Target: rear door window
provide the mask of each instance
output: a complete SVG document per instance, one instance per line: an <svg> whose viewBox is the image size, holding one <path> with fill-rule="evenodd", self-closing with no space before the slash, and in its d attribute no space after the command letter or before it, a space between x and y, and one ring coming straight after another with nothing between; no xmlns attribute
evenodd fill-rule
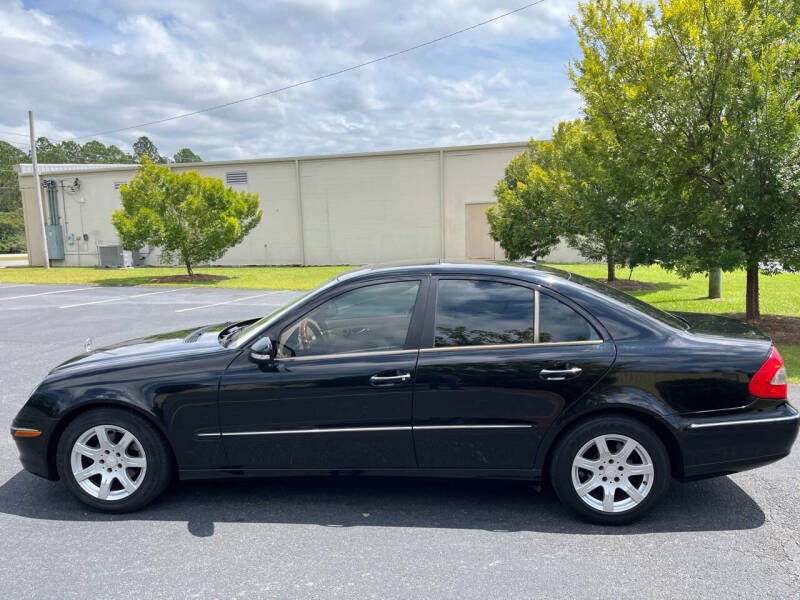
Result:
<svg viewBox="0 0 800 600"><path fill-rule="evenodd" d="M452 347L521 344L582 342L602 339L593 326L580 314L564 303L550 296L522 286L497 281L444 279L439 281L437 291L434 330L434 347Z"/></svg>
<svg viewBox="0 0 800 600"><path fill-rule="evenodd" d="M434 345L438 347L471 346L526 343L534 343L534 293L531 289L506 283L478 280L439 280L436 307Z"/></svg>

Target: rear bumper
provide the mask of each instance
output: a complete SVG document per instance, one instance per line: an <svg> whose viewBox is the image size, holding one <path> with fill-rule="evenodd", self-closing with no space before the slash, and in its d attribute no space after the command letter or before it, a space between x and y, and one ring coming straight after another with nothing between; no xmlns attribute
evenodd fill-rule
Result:
<svg viewBox="0 0 800 600"><path fill-rule="evenodd" d="M800 414L787 402L774 410L743 413L735 416L689 419L683 425L682 446L684 460L683 479L698 479L737 472L761 466L788 456L797 437L800 426Z"/></svg>

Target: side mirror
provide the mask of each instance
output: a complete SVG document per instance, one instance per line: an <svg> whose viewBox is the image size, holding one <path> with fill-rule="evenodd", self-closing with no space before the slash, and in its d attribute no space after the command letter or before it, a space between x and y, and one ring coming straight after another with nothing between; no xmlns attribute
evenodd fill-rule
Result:
<svg viewBox="0 0 800 600"><path fill-rule="evenodd" d="M267 335L254 342L250 349L250 358L254 361L260 363L271 363L274 359L275 354L271 339Z"/></svg>

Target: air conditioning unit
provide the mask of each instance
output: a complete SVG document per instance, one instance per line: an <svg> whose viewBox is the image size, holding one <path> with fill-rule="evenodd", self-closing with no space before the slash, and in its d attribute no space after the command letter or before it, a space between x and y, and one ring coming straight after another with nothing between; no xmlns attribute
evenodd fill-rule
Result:
<svg viewBox="0 0 800 600"><path fill-rule="evenodd" d="M107 245L103 246L98 246L98 252L99 268L133 268L133 263L132 252L124 250L122 246L118 245Z"/></svg>

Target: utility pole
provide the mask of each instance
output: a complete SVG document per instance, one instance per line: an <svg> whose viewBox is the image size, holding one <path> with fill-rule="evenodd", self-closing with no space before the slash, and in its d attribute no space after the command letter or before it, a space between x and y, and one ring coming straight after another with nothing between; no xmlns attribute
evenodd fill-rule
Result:
<svg viewBox="0 0 800 600"><path fill-rule="evenodd" d="M38 210L42 241L43 265L46 270L50 268L45 225L45 221L41 195L41 189L39 177L35 142L34 123L33 111L28 111L29 120L30 138L32 163L35 197Z"/></svg>

